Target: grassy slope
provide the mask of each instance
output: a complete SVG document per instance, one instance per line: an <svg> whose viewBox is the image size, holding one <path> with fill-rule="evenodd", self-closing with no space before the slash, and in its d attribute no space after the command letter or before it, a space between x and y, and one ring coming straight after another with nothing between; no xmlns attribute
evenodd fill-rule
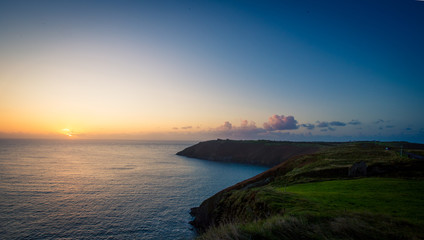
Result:
<svg viewBox="0 0 424 240"><path fill-rule="evenodd" d="M219 225L211 228L198 238L203 239L357 239L424 239L424 189L422 161L412 160L400 155L398 143L391 143L392 150L384 150L387 144L368 142L362 143L349 143L313 154L295 158L288 161L272 170L274 175L271 182L265 186L236 188L221 194L214 210L214 216ZM351 165L359 161L365 161L372 174L380 177L358 178L350 178L344 174Z"/></svg>
<svg viewBox="0 0 424 240"><path fill-rule="evenodd" d="M411 180L387 178L364 178L353 180L343 180L319 182L293 185L286 188L286 192L294 194L299 197L311 202L315 203L319 211L333 214L342 211L349 211L358 213L365 212L386 215L420 224L424 224L423 198L424 200L424 185L422 181L418 180ZM284 192L284 187L278 189Z"/></svg>

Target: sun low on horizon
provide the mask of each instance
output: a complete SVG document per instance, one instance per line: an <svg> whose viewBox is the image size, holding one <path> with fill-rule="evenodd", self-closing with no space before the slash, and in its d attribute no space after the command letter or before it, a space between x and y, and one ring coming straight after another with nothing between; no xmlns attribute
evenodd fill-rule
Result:
<svg viewBox="0 0 424 240"><path fill-rule="evenodd" d="M181 140L199 140L219 138L308 141L385 140L424 142L424 115L421 109L424 102L424 69L421 64L424 53L424 1L402 1L351 3L329 1L283 2L270 2L266 4L254 1L232 2L186 1L182 2L164 1L42 1L1 1L0 7L0 138L60 138L79 139L102 138Z"/></svg>
<svg viewBox="0 0 424 240"><path fill-rule="evenodd" d="M62 133L67 136L72 137L73 132L72 131L72 130L65 128L61 130Z"/></svg>

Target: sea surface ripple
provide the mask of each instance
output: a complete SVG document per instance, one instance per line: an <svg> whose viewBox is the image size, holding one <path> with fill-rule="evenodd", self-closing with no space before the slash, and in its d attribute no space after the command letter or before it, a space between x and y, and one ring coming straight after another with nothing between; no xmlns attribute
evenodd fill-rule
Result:
<svg viewBox="0 0 424 240"><path fill-rule="evenodd" d="M264 171L265 167L219 163L176 156L175 153L194 143L192 142L159 142L112 140L30 140L16 139L12 140L0 139L0 239L192 239L195 234L188 222L192 219L189 213L190 208L197 206L205 199L224 188Z"/></svg>

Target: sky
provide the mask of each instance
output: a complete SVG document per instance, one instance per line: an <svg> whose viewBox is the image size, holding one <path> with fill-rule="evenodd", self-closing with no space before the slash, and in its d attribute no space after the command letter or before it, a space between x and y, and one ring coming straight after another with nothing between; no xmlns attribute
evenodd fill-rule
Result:
<svg viewBox="0 0 424 240"><path fill-rule="evenodd" d="M424 142L424 1L403 0L395 1L197 1L64 1L10 1L0 0L0 138L106 138L158 140L202 140L220 138L307 141L335 141L368 140Z"/></svg>

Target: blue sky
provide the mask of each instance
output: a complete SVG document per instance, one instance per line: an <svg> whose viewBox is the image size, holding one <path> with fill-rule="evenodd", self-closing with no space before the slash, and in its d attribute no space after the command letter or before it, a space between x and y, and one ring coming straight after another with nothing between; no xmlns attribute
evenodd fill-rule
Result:
<svg viewBox="0 0 424 240"><path fill-rule="evenodd" d="M72 129L75 136L192 139L205 139L217 137L244 138L262 138L292 140L400 140L424 142L423 90L424 86L424 2L418 1L1 1L0 6L0 84L2 93L0 111L4 117L0 122L1 137L54 134L61 129Z"/></svg>

